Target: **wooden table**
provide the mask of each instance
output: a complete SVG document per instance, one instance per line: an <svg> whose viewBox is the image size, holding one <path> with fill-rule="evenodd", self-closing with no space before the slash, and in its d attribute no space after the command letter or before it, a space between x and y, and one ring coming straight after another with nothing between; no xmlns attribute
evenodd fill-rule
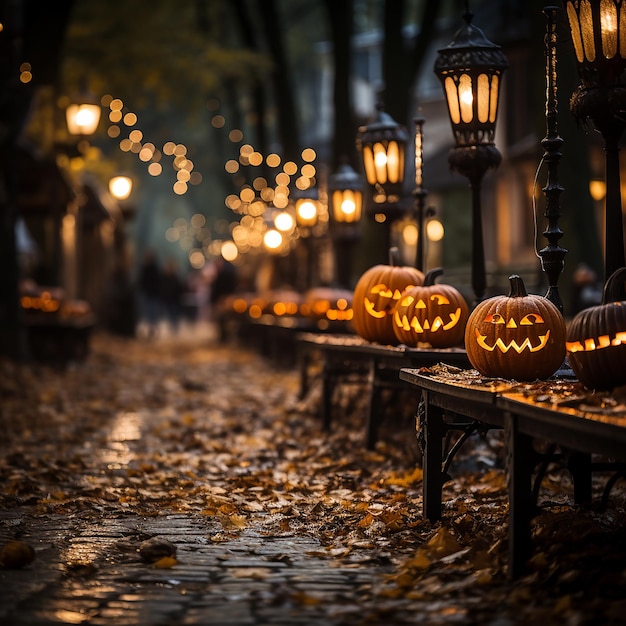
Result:
<svg viewBox="0 0 626 626"><path fill-rule="evenodd" d="M461 367L470 367L465 350L461 348L437 349L425 349L385 345L369 342L356 335L350 334L305 333L299 333L296 339L301 380L300 394L303 398L309 388L309 373L310 365L315 356L321 356L322 368L322 397L319 409L320 416L325 429L330 429L332 418L332 401L334 389L340 384L353 383L365 384L367 388L366 446L371 449L375 444L381 419L382 393L384 389L394 388L399 389L403 386L398 378L401 368L429 366L443 361Z"/></svg>
<svg viewBox="0 0 626 626"><path fill-rule="evenodd" d="M573 378L559 378L531 383L483 378L474 370L459 371L445 366L438 366L429 369L402 368L399 378L419 388L422 393L419 433L424 453L423 510L425 517L433 521L440 519L442 512L442 489L446 478L448 461L443 459L442 440L450 428L463 429L467 433L484 428L504 428L508 451L509 467L509 574L514 578L523 573L531 548L530 523L535 511L533 480L537 459L533 444L535 440L546 441L563 448L568 459L568 468L573 475L576 502L588 502L591 497L591 472L595 469L622 468L620 461L626 461L626 406L608 393L590 394ZM593 453L607 459L606 463L594 464L590 461Z"/></svg>

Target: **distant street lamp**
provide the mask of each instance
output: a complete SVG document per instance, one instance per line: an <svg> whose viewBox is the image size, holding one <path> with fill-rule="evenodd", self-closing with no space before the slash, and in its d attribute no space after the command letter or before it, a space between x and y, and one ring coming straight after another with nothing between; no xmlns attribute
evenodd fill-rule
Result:
<svg viewBox="0 0 626 626"><path fill-rule="evenodd" d="M448 110L456 145L450 152L448 158L451 167L469 179L472 195L472 284L476 301L482 300L486 286L481 204L481 186L483 177L488 169L497 167L501 161L501 155L494 143L500 89L502 73L509 66L501 47L490 42L481 30L472 24L473 14L467 10L464 15L465 25L455 34L454 39L448 46L440 50L433 69L442 83L446 98Z"/></svg>
<svg viewBox="0 0 626 626"><path fill-rule="evenodd" d="M130 177L123 175L119 175L110 179L109 184L109 190L112 196L118 200L124 200L128 199L132 191L133 186L133 182Z"/></svg>
<svg viewBox="0 0 626 626"><path fill-rule="evenodd" d="M357 224L361 219L363 195L361 179L351 166L344 164L339 167L338 171L330 176L328 181L331 210L331 218L336 225L351 224Z"/></svg>
<svg viewBox="0 0 626 626"><path fill-rule="evenodd" d="M100 120L101 112L100 104L94 96L86 92L84 92L75 97L66 110L66 120L69 133L75 136L79 136L84 137L93 135L97 129Z"/></svg>
<svg viewBox="0 0 626 626"><path fill-rule="evenodd" d="M579 1L567 0L563 2L568 17L581 83L572 96L569 107L578 122L592 121L603 137L605 145L606 175L605 226L605 279L625 264L623 223L620 184L619 143L626 121L624 114L626 106L626 8L622 0L591 0Z"/></svg>
<svg viewBox="0 0 626 626"><path fill-rule="evenodd" d="M402 195L405 171L406 148L409 137L407 130L383 110L383 105L379 102L377 106L377 112L373 119L358 129L356 144L361 153L366 179L372 192L373 205L371 209L375 220L384 225L383 244L386 256L391 245L391 234L392 222L405 215L406 209L400 201Z"/></svg>
<svg viewBox="0 0 626 626"><path fill-rule="evenodd" d="M313 228L317 224L319 216L319 205L317 188L312 187L305 190L296 190L293 195L295 202L296 225L302 230Z"/></svg>
<svg viewBox="0 0 626 626"><path fill-rule="evenodd" d="M405 128L393 120L383 109L382 103L378 103L376 116L365 125L360 127L357 139L357 147L361 150L366 179L374 194L374 202L378 203L387 202L397 202L402 194L405 170L405 157L408 134Z"/></svg>
<svg viewBox="0 0 626 626"><path fill-rule="evenodd" d="M351 166L343 163L335 173L329 176L328 187L331 236L335 243L335 257L337 269L337 279L340 286L351 289L352 257L352 248L354 243L360 236L359 227L362 211L363 196L361 179Z"/></svg>
<svg viewBox="0 0 626 626"><path fill-rule="evenodd" d="M315 274L315 266L316 256L314 253L314 240L313 233L319 219L319 194L316 187L310 187L304 190L296 189L293 195L295 206L296 225L301 238L301 242L305 258L304 262L299 266L299 285L302 290L306 290L313 285Z"/></svg>

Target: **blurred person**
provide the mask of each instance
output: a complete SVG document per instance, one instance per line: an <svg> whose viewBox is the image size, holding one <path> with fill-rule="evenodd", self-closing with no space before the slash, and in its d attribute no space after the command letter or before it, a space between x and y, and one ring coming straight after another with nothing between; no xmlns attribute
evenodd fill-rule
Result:
<svg viewBox="0 0 626 626"><path fill-rule="evenodd" d="M173 259L169 259L164 266L161 281L162 288L161 291L165 314L170 325L171 329L174 334L178 334L183 308L183 295L187 289L184 282L179 275L177 262Z"/></svg>
<svg viewBox="0 0 626 626"><path fill-rule="evenodd" d="M573 279L572 310L572 315L584 309L600 304L602 297L602 286L598 279L596 272L589 266L581 261L574 270Z"/></svg>
<svg viewBox="0 0 626 626"><path fill-rule="evenodd" d="M140 308L141 321L147 325L147 333L148 337L152 337L156 336L161 315L161 308L162 298L161 283L162 275L161 268L154 250L149 249L144 254L139 270L137 283Z"/></svg>
<svg viewBox="0 0 626 626"><path fill-rule="evenodd" d="M218 304L223 298L235 292L236 286L236 272L234 266L222 257L218 257L214 262L215 273L212 280L210 292L211 309L214 314Z"/></svg>

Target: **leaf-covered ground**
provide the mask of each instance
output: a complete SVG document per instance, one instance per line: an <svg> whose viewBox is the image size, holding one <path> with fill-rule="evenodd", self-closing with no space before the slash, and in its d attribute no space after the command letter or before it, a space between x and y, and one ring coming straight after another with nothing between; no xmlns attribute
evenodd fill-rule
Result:
<svg viewBox="0 0 626 626"><path fill-rule="evenodd" d="M277 367L251 350L204 340L140 341L95 334L89 359L65 369L0 361L0 543L0 581L7 599L15 578L27 570L39 574L50 565L37 557L11 565L6 546L11 539L19 540L34 523L63 525L77 519L97 525L99 520L157 519L169 516L206 521L207 541L217 546L248 537L311 538L315 547L304 556L340 571L365 569L374 576L341 595L342 611L324 607L325 586L317 584L310 593L269 586L259 601L275 607L299 605L304 617L295 623L345 623L564 624L625 623L626 545L623 489L618 481L605 510L574 507L570 475L554 466L543 481L540 512L533 524L533 545L528 575L512 583L507 578L507 512L505 454L498 432L467 444L452 468L453 479L446 485L444 521L432 524L422 518L422 473L413 417L415 400L410 391L387 398L389 410L374 451L364 449L364 389L346 386L336 395L332 433L323 432L316 414L320 387L315 383L305 399L298 399L298 371ZM92 587L112 568L129 559L128 542L118 541L103 558L54 564L74 579L87 576ZM10 619L54 591L44 586L35 598L25 598L0 612ZM186 564L180 554L153 560L150 566L175 569ZM268 575L264 568L250 568L237 576L252 581ZM595 503L599 502L606 474L595 478Z"/></svg>

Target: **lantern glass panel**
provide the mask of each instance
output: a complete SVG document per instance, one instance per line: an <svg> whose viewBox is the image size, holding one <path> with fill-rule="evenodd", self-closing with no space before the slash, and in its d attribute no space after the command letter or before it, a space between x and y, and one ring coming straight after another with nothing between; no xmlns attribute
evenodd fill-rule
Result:
<svg viewBox="0 0 626 626"><path fill-rule="evenodd" d="M368 145L363 145L363 158L364 168L367 180L370 185L376 185L376 178L375 161L372 146Z"/></svg>
<svg viewBox="0 0 626 626"><path fill-rule="evenodd" d="M617 37L618 33L617 10L613 0L601 0L600 6L601 24L601 28L602 50L605 58L609 59L614 57L617 52Z"/></svg>
<svg viewBox="0 0 626 626"><path fill-rule="evenodd" d="M333 204L335 221L339 223L352 223L360 221L362 196L361 192L356 192L352 190L337 190L333 192Z"/></svg>
<svg viewBox="0 0 626 626"><path fill-rule="evenodd" d="M626 58L626 6L622 4L620 8L619 15L619 31L620 35L619 40L619 53L622 58Z"/></svg>
<svg viewBox="0 0 626 626"><path fill-rule="evenodd" d="M495 123L497 114L498 103L499 87L499 75L493 75L492 77L490 91L490 108L489 123Z"/></svg>
<svg viewBox="0 0 626 626"><path fill-rule="evenodd" d="M72 104L67 107L66 114L68 130L72 135L92 135L96 130L99 122L101 110L99 105L93 104Z"/></svg>
<svg viewBox="0 0 626 626"><path fill-rule="evenodd" d="M591 7L589 2L586 1L582 3L580 11L580 29L583 40L584 48L584 53L582 60L586 57L588 61L593 62L596 58L592 12Z"/></svg>
<svg viewBox="0 0 626 626"><path fill-rule="evenodd" d="M460 119L459 100L456 85L454 80L451 76L445 77L445 90L448 103L448 108L452 123L455 125L460 123Z"/></svg>
<svg viewBox="0 0 626 626"><path fill-rule="evenodd" d="M478 120L482 123L486 123L489 119L489 110L491 101L490 94L489 77L485 74L479 74L477 81L477 112Z"/></svg>
<svg viewBox="0 0 626 626"><path fill-rule="evenodd" d="M473 103L472 82L472 78L467 74L461 74L459 81L459 102L461 114L461 118L464 123L470 123L473 118Z"/></svg>
<svg viewBox="0 0 626 626"><path fill-rule="evenodd" d="M384 145L378 142L373 145L375 172L375 182L384 185L387 181L387 156Z"/></svg>
<svg viewBox="0 0 626 626"><path fill-rule="evenodd" d="M318 212L316 202L307 198L305 199L298 199L296 202L296 219L299 226L306 227L311 227L316 224Z"/></svg>
<svg viewBox="0 0 626 626"><path fill-rule="evenodd" d="M572 38L576 56L578 64L584 60L585 56L580 24L574 7L572 3L568 2L566 8L571 31Z"/></svg>
<svg viewBox="0 0 626 626"><path fill-rule="evenodd" d="M402 179L403 165L401 157L401 153L397 141L391 141L388 146L387 155L387 170L389 181L392 183L399 183Z"/></svg>

